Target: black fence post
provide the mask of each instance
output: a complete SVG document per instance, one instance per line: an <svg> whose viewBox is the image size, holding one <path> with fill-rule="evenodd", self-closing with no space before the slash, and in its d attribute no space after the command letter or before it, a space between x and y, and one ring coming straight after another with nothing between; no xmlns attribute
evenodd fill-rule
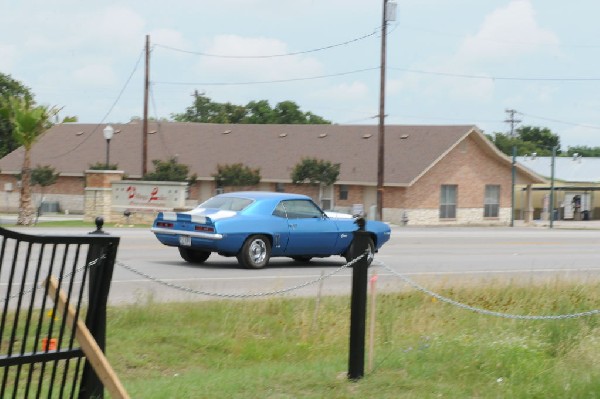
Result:
<svg viewBox="0 0 600 399"><path fill-rule="evenodd" d="M348 378L354 380L361 379L364 375L365 345L365 335L366 315L368 272L368 261L367 256L364 256L353 265L352 291L351 298L350 333L349 358ZM353 260L366 252L368 248L368 244L369 234L364 231L365 223L364 218L359 218L356 222L360 228L354 234L353 243L350 250Z"/></svg>
<svg viewBox="0 0 600 399"><path fill-rule="evenodd" d="M89 306L86 321L86 325L102 352L105 352L106 344L106 307L113 271L113 267L116 256L116 247L111 245L107 247L98 245L92 245L88 253L88 262L92 262L99 259L98 264L89 268ZM104 396L104 386L88 362L86 362L82 378L79 399L87 398L102 399ZM110 235L102 230L104 219L100 217L95 218L96 230L88 234L93 235ZM100 261L100 259L103 255L107 258Z"/></svg>

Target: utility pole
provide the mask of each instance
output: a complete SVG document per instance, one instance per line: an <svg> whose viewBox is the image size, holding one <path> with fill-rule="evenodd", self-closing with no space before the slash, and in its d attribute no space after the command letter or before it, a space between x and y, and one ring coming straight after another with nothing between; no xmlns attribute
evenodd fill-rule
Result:
<svg viewBox="0 0 600 399"><path fill-rule="evenodd" d="M148 108L149 86L149 74L150 40L149 35L146 35L145 56L145 68L144 91L143 121L142 126L142 169L141 167L142 178L147 172L147 161L148 145L147 141L148 127Z"/></svg>
<svg viewBox="0 0 600 399"><path fill-rule="evenodd" d="M512 149L512 166L511 171L512 171L511 194L511 219L510 226L514 227L515 200L516 169L516 158L517 152L516 145L513 144ZM513 109L506 109L505 112L509 115L505 121L510 124L510 135L511 139L514 139L515 131L515 125L522 121L514 118L517 111Z"/></svg>
<svg viewBox="0 0 600 399"><path fill-rule="evenodd" d="M516 119L515 118L515 114L519 112L513 109L506 109L505 112L509 115L505 121L503 121L510 124L510 137L514 139L515 133L515 125L523 121Z"/></svg>
<svg viewBox="0 0 600 399"><path fill-rule="evenodd" d="M388 1L390 0L383 0L382 24L381 41L381 55L380 78L380 95L379 118L378 141L378 157L377 180L377 212L376 219L381 221L383 218L383 199L384 189L385 141L385 83L386 61L386 49L387 27L387 22L395 19L396 4Z"/></svg>

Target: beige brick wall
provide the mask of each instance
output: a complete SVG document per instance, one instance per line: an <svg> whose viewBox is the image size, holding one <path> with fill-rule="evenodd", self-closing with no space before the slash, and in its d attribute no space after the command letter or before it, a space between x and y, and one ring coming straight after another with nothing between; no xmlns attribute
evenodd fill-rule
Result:
<svg viewBox="0 0 600 399"><path fill-rule="evenodd" d="M510 224L511 188L511 172L509 164L502 164L483 150L473 139L469 138L457 146L430 170L425 173L413 186L406 188L386 188L384 199L384 219L396 223L400 223L403 212L407 212L411 224L421 224L425 225L445 223L462 224ZM439 210L441 184L457 184L457 217L455 221L439 220ZM483 208L486 184L500 185L500 214L498 218L483 218Z"/></svg>
<svg viewBox="0 0 600 399"><path fill-rule="evenodd" d="M468 138L451 151L411 187L385 187L383 216L384 220L402 225L403 214L408 215L409 224L510 224L511 186L511 173L509 164L502 164L473 140ZM122 218L122 214L112 213L105 204L110 193L101 189L110 189L111 179L120 179L118 173L91 173L87 178L88 188L95 187L94 191L86 189L86 179L82 177L61 176L55 185L46 188L44 197L50 201L59 201L61 210L67 209L72 213L95 212L90 209L93 207L116 221ZM340 185L336 184L334 190L334 206L337 210L350 211L354 204L363 204L365 211L370 213L375 202L375 187L348 185L348 200L339 200ZM452 221L439 221L439 210L440 188L442 184L457 184L458 190L457 219ZM493 219L483 219L483 203L486 184L500 184L500 217ZM18 191L16 179L13 175L0 174L0 190L4 189L4 183L13 183L13 191L0 196L0 211L15 211L18 207ZM192 206L211 197L215 191L215 181L207 180L196 182L190 189L188 203ZM284 191L308 195L317 201L319 197L319 186L287 184L284 187ZM256 187L246 187L242 189L255 189L275 191L276 183L262 183ZM153 215L140 215L135 215L136 219L151 219ZM240 188L226 190L235 192ZM40 192L37 187L33 192Z"/></svg>
<svg viewBox="0 0 600 399"><path fill-rule="evenodd" d="M43 189L43 197L46 202L58 202L60 211L62 212L67 211L70 213L81 214L84 210L84 203L83 196L85 185L83 176L60 176L56 183ZM17 178L14 175L0 174L0 211L5 212L17 212L19 205L19 190ZM34 204L38 205L42 198L42 190L40 186L32 186L32 193ZM5 191L6 184L12 185L12 191L9 192Z"/></svg>

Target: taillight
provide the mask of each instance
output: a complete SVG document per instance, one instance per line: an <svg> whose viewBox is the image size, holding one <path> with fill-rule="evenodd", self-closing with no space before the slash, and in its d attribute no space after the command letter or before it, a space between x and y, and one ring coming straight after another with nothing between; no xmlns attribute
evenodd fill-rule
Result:
<svg viewBox="0 0 600 399"><path fill-rule="evenodd" d="M207 232L213 233L214 231L214 227L206 226L204 226L196 225L195 228L196 231Z"/></svg>
<svg viewBox="0 0 600 399"><path fill-rule="evenodd" d="M173 228L174 224L169 222L157 222L157 227L169 228Z"/></svg>

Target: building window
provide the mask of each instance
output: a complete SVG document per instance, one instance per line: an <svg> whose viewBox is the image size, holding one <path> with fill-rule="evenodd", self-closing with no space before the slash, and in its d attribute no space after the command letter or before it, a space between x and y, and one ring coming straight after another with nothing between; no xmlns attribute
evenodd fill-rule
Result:
<svg viewBox="0 0 600 399"><path fill-rule="evenodd" d="M499 215L500 185L485 185L484 212L484 217L491 218L497 218Z"/></svg>
<svg viewBox="0 0 600 399"><path fill-rule="evenodd" d="M347 200L348 198L348 186L346 185L340 185L339 188L339 200Z"/></svg>
<svg viewBox="0 0 600 399"><path fill-rule="evenodd" d="M278 192L283 192L285 191L285 187L283 183L281 183L279 182L275 184L275 191Z"/></svg>
<svg viewBox="0 0 600 399"><path fill-rule="evenodd" d="M457 185L441 185L440 208L440 219L456 219L456 209L457 189Z"/></svg>

